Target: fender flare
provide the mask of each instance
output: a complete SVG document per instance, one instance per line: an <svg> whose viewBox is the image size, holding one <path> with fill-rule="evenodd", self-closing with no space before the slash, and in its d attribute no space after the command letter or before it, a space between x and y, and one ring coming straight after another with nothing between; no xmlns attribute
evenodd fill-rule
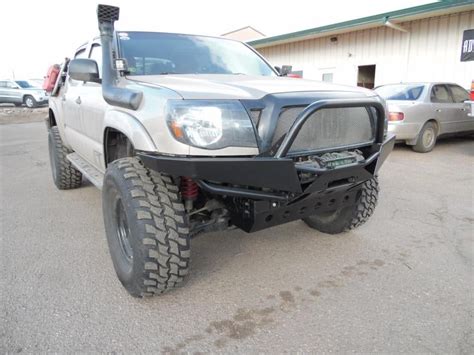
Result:
<svg viewBox="0 0 474 355"><path fill-rule="evenodd" d="M69 148L71 149L71 147L67 141L64 130L65 128L63 119L61 115L63 113L61 108L56 100L57 99L53 100L49 99L48 112L48 116L45 121L45 122L49 131L50 127L51 129L51 125L49 113L50 110L53 114L55 119L56 125L58 127L59 133L64 145Z"/></svg>
<svg viewBox="0 0 474 355"><path fill-rule="evenodd" d="M103 144L105 144L105 134L108 128L112 128L124 134L132 144L135 150L153 152L157 152L157 147L148 133L140 121L131 115L125 112L117 110L109 110L105 115L103 125Z"/></svg>

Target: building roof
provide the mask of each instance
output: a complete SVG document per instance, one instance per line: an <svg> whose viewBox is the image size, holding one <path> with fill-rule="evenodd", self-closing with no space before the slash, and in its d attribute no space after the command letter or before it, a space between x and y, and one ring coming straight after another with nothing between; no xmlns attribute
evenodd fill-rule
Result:
<svg viewBox="0 0 474 355"><path fill-rule="evenodd" d="M231 31L220 35L225 37L225 36L238 32L249 29L263 36L265 36L264 34L253 27L251 26L244 26L244 27L237 29Z"/></svg>
<svg viewBox="0 0 474 355"><path fill-rule="evenodd" d="M452 0L450 1L441 1L385 13L370 16L314 28L265 38L251 41L247 43L256 48L268 47L280 44L305 40L320 37L381 26L387 21L400 22L441 15L468 10L474 10L474 4L473 0Z"/></svg>

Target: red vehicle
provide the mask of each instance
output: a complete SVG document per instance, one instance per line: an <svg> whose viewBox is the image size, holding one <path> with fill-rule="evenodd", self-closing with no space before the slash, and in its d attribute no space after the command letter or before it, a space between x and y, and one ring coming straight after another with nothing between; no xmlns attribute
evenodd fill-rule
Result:
<svg viewBox="0 0 474 355"><path fill-rule="evenodd" d="M467 114L471 117L474 117L474 80L472 80L471 84L470 97L470 101L466 101L470 104L470 108L471 110L469 114Z"/></svg>

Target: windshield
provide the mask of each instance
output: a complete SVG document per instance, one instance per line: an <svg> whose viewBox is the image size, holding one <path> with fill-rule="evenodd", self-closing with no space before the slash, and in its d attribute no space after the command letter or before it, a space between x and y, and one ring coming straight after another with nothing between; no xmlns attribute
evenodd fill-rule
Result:
<svg viewBox="0 0 474 355"><path fill-rule="evenodd" d="M398 84L396 85L387 85L376 88L375 91L383 98L387 100L416 100L420 97L424 87L423 85L414 85Z"/></svg>
<svg viewBox="0 0 474 355"><path fill-rule="evenodd" d="M21 81L14 81L22 88L30 88L34 87L28 82L23 80Z"/></svg>
<svg viewBox="0 0 474 355"><path fill-rule="evenodd" d="M210 37L148 32L118 32L118 39L122 57L127 60L130 75L154 75L177 74L237 74L261 76L267 76L276 75L269 65L243 43L231 40Z"/></svg>

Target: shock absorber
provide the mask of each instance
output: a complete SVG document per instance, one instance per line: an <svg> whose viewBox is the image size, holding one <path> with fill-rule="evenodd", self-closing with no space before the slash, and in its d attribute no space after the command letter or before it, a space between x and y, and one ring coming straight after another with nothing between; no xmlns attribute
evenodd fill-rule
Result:
<svg viewBox="0 0 474 355"><path fill-rule="evenodd" d="M199 192L199 188L195 181L194 181L189 177L181 177L181 182L180 186L181 194L184 200L184 203L186 211L189 212L193 209L193 202L197 199Z"/></svg>

